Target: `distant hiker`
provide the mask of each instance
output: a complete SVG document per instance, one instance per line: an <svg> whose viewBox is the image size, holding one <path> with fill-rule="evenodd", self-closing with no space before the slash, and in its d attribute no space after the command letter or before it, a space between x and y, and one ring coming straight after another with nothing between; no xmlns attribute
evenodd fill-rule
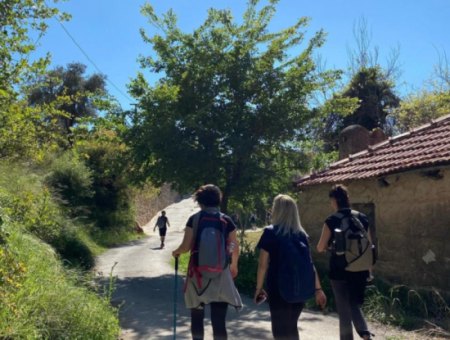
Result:
<svg viewBox="0 0 450 340"><path fill-rule="evenodd" d="M240 228L239 216L238 213L233 213L231 216L231 218L234 224L236 225L237 229L241 229Z"/></svg>
<svg viewBox="0 0 450 340"><path fill-rule="evenodd" d="M333 186L329 194L330 201L335 213L327 218L323 227L322 235L317 248L319 252L324 252L329 246L331 251L329 276L335 297L340 323L340 340L353 340L352 322L360 337L366 340L371 339L372 334L369 332L367 324L361 310L364 300L364 296L366 287L374 261L371 236L367 217L361 213L350 209L350 203L347 188L339 184Z"/></svg>
<svg viewBox="0 0 450 340"><path fill-rule="evenodd" d="M270 209L266 214L266 221L267 225L270 225L271 223L271 216L272 212Z"/></svg>
<svg viewBox="0 0 450 340"><path fill-rule="evenodd" d="M258 303L268 297L272 324L272 332L275 340L299 340L299 335L297 323L306 302L315 295L316 303L324 308L326 304L326 296L322 290L319 278L311 259L307 234L301 226L296 202L288 195L278 195L274 200L272 221L273 219L273 226L266 227L257 246L260 250L260 255L257 276L257 284L254 301ZM263 289L264 280L268 268L268 273L266 278L267 288L267 294Z"/></svg>
<svg viewBox="0 0 450 340"><path fill-rule="evenodd" d="M159 232L161 243L160 247L162 248L160 249L164 248L165 243L164 245L165 238L167 231L167 227L170 227L170 224L165 211L162 211L160 216L158 218L154 228L154 233L157 227L159 228Z"/></svg>
<svg viewBox="0 0 450 340"><path fill-rule="evenodd" d="M242 302L233 280L238 274L239 247L236 232L236 227L231 218L217 210L222 198L222 193L217 186L209 184L200 187L194 196L194 200L200 205L201 211L191 216L187 221L184 238L181 245L173 252L173 256L177 257L190 251L191 255L185 287L185 299L186 307L191 309L191 329L193 340L204 340L204 310L206 305L211 305L211 317L214 339L227 340L226 319L228 305L235 307L238 312L242 309Z"/></svg>
<svg viewBox="0 0 450 340"><path fill-rule="evenodd" d="M252 213L250 218L250 222L251 224L252 230L256 230L256 222L257 218L256 213Z"/></svg>

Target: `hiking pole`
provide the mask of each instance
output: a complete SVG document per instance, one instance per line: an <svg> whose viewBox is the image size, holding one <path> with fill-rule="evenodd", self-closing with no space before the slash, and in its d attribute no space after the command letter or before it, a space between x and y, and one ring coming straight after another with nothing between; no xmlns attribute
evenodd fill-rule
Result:
<svg viewBox="0 0 450 340"><path fill-rule="evenodd" d="M177 307L178 279L178 265L179 259L177 256L175 259L175 284L174 303L174 334L173 339L176 340L176 335L177 317Z"/></svg>

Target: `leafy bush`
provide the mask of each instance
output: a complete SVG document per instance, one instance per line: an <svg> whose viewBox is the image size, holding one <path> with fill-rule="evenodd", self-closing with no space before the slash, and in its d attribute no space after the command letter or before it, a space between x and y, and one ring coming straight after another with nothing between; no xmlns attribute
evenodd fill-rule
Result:
<svg viewBox="0 0 450 340"><path fill-rule="evenodd" d="M20 233L16 225L10 224L7 229L10 233L7 244L0 245L0 339L96 339L116 339L120 330L117 318L117 310L111 307L109 300L100 297L94 292L79 285L80 280L84 280L74 271L67 271L60 264L52 249L31 235Z"/></svg>
<svg viewBox="0 0 450 340"><path fill-rule="evenodd" d="M73 229L72 229L62 231L52 244L55 249L65 262L69 264L69 266L81 267L82 269L87 270L94 268L95 264L95 257L89 246L79 236Z"/></svg>
<svg viewBox="0 0 450 340"><path fill-rule="evenodd" d="M239 274L235 281L236 286L240 293L247 294L251 296L254 294L256 285L256 279L258 267L259 255L259 250L254 247L256 246L244 240L240 242L239 272Z"/></svg>
<svg viewBox="0 0 450 340"><path fill-rule="evenodd" d="M73 214L76 215L80 212L86 213L84 207L88 206L91 204L90 200L94 194L92 190L92 185L93 181L92 176L92 171L81 160L77 159L71 151L69 151L54 159L51 165L51 171L46 180L49 185L56 189L61 196L65 205L69 206Z"/></svg>
<svg viewBox="0 0 450 340"><path fill-rule="evenodd" d="M65 262L67 264L71 266L80 266L84 269L91 269L94 265L94 258L91 251L85 242L78 237L75 226L62 209L54 200L48 187L43 184L43 177L30 173L30 168L24 165L17 165L0 163L0 205L4 212L15 226L21 231L33 234L43 241L53 246Z"/></svg>
<svg viewBox="0 0 450 340"><path fill-rule="evenodd" d="M86 155L86 165L91 171L93 180L92 189L94 193L90 209L92 214L91 215L98 227L102 229L113 229L122 228L127 232L131 232L134 224L134 208L132 195L126 180L126 168L122 161L120 156L124 151L121 145L94 140L82 143L78 148L80 153Z"/></svg>

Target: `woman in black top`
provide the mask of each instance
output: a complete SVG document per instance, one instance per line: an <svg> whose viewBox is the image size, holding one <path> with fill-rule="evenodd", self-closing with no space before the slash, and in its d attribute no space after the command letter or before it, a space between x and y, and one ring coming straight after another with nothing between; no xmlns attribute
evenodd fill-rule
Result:
<svg viewBox="0 0 450 340"><path fill-rule="evenodd" d="M332 254L330 258L330 271L329 275L336 300L340 324L340 340L353 340L353 334L352 323L360 336L365 340L371 339L371 334L368 330L367 324L361 311L361 307L364 302L364 295L367 283L371 275L370 271L352 272L347 271L338 266L336 255ZM352 213L347 188L342 185L334 185L329 193L330 202L334 210L339 212L344 216L348 216ZM323 227L322 235L317 248L319 252L323 252L334 242L335 230L341 227L342 218L332 215L327 218ZM357 217L366 230L371 243L371 239L368 220L364 214L358 212Z"/></svg>
<svg viewBox="0 0 450 340"><path fill-rule="evenodd" d="M201 234L199 223L203 218L216 216L221 218L225 221L224 232L224 236L229 244L233 243L235 248L226 250L231 251L231 264L222 270L219 276L211 279L207 277L188 275L186 279L185 294L185 306L191 310L191 331L193 340L204 340L204 326L205 306L210 304L211 312L211 322L213 330L213 339L227 340L226 319L228 305L232 305L238 311L242 309L242 301L233 281L238 274L238 269L239 247L237 236L236 227L230 217L219 213L218 207L222 199L222 193L217 186L210 184L202 186L198 189L194 196L194 200L199 204L201 211L190 217L186 225L184 238L181 245L172 253L175 258L194 249L194 245L197 235L198 230Z"/></svg>
<svg viewBox="0 0 450 340"><path fill-rule="evenodd" d="M274 201L272 221L276 228L269 227L265 229L257 246L260 250L260 254L257 277L257 285L254 299L256 303L261 296L268 297L271 317L272 331L275 340L299 340L299 335L297 323L305 304L302 302L294 303L290 303L284 300L279 292L278 283L278 275L280 252L280 242L276 233L291 237L299 237L301 241L309 247L307 235L300 223L296 202L290 196L284 195L278 195ZM322 290L319 278L316 272L315 279L316 299L317 304L324 308L326 304L326 296ZM266 279L267 289L267 294L263 289L264 279Z"/></svg>

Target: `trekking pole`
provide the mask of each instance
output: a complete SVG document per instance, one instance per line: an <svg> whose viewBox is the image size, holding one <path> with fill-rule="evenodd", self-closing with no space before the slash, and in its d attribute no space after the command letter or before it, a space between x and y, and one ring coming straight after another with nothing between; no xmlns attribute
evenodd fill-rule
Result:
<svg viewBox="0 0 450 340"><path fill-rule="evenodd" d="M179 260L177 256L175 259L175 284L174 303L174 334L173 339L176 340L176 335L177 317L177 307L178 279L178 262Z"/></svg>

